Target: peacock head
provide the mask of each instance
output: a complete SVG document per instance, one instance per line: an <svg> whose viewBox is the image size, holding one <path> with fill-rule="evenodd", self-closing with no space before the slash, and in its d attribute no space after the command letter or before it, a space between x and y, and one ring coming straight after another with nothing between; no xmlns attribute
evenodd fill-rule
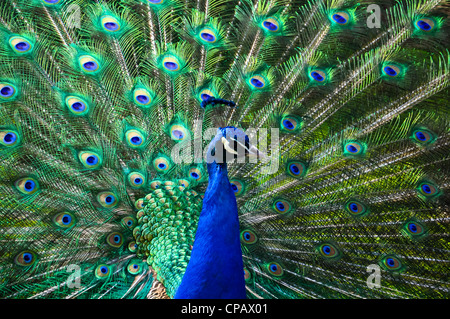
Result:
<svg viewBox="0 0 450 319"><path fill-rule="evenodd" d="M209 145L206 158L208 164L215 162L218 164L224 164L236 159L241 163L245 157L252 157L264 156L264 154L258 150L255 146L250 143L250 139L246 133L240 129L232 126L228 126L223 128L219 128L215 136Z"/></svg>

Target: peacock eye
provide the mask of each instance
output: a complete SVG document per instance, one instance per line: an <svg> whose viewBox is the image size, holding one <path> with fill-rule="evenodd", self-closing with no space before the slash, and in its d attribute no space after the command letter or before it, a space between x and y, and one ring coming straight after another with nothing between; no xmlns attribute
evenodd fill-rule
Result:
<svg viewBox="0 0 450 319"><path fill-rule="evenodd" d="M200 30L200 38L208 43L214 43L217 41L217 37L214 31L208 28L207 28Z"/></svg>
<svg viewBox="0 0 450 319"><path fill-rule="evenodd" d="M258 238L257 238L256 234L252 231L247 229L241 232L241 242L243 242L245 244L252 244L256 243Z"/></svg>
<svg viewBox="0 0 450 319"><path fill-rule="evenodd" d="M82 71L86 73L95 73L100 70L99 62L92 56L88 55L84 55L80 57L79 58L79 64L81 68Z"/></svg>
<svg viewBox="0 0 450 319"><path fill-rule="evenodd" d="M230 179L231 188L236 196L238 197L244 194L245 190L245 185L243 181L236 179L232 179L231 181Z"/></svg>
<svg viewBox="0 0 450 319"><path fill-rule="evenodd" d="M125 133L127 145L132 148L138 148L142 147L145 143L145 139L142 133L137 130L131 129L133 130L129 130Z"/></svg>
<svg viewBox="0 0 450 319"><path fill-rule="evenodd" d="M73 115L80 116L87 114L89 110L89 107L87 103L83 100L77 97L73 96L69 96L65 99L65 103L68 109Z"/></svg>
<svg viewBox="0 0 450 319"><path fill-rule="evenodd" d="M344 149L344 156L354 157L357 156L363 156L365 152L366 148L365 144L362 143L357 141L351 141L346 143L345 143L343 147Z"/></svg>
<svg viewBox="0 0 450 319"><path fill-rule="evenodd" d="M147 0L152 4L162 4L164 0Z"/></svg>
<svg viewBox="0 0 450 319"><path fill-rule="evenodd" d="M36 254L33 252L29 250L27 250L18 254L14 259L15 264L19 266L24 266L24 267L33 265L36 261Z"/></svg>
<svg viewBox="0 0 450 319"><path fill-rule="evenodd" d="M16 87L11 84L7 83L0 83L0 99L6 100L10 100L15 96L17 95L17 91Z"/></svg>
<svg viewBox="0 0 450 319"><path fill-rule="evenodd" d="M316 248L317 250L324 258L332 260L336 259L340 257L340 250L334 245L330 243L322 243Z"/></svg>
<svg viewBox="0 0 450 319"><path fill-rule="evenodd" d="M266 85L266 80L263 76L257 75L255 75L251 77L249 81L250 84L253 88L260 89L264 88Z"/></svg>
<svg viewBox="0 0 450 319"><path fill-rule="evenodd" d="M131 229L136 225L136 219L134 217L130 216L125 216L121 221L122 225L123 225L128 228Z"/></svg>
<svg viewBox="0 0 450 319"><path fill-rule="evenodd" d="M128 246L128 250L133 253L136 252L137 248L137 245L135 241L133 241L129 243Z"/></svg>
<svg viewBox="0 0 450 319"><path fill-rule="evenodd" d="M425 226L418 222L413 220L410 220L405 223L402 228L402 233L412 239L414 239L427 236L426 235L426 231Z"/></svg>
<svg viewBox="0 0 450 319"><path fill-rule="evenodd" d="M380 263L383 268L389 271L394 272L398 272L404 270L405 267L404 266L400 260L400 259L393 255L387 255L382 258L381 259Z"/></svg>
<svg viewBox="0 0 450 319"><path fill-rule="evenodd" d="M156 170L161 173L166 173L170 168L171 167L169 161L166 157L158 157L153 161L153 165Z"/></svg>
<svg viewBox="0 0 450 319"><path fill-rule="evenodd" d="M438 186L431 182L425 181L418 184L420 185L416 188L416 189L423 198L432 198L436 197L440 195L440 191L438 187Z"/></svg>
<svg viewBox="0 0 450 319"><path fill-rule="evenodd" d="M143 107L149 107L151 104L153 100L153 94L149 93L151 92L146 89L140 88L136 89L135 89L133 93L134 101L138 106Z"/></svg>
<svg viewBox="0 0 450 319"><path fill-rule="evenodd" d="M277 200L273 203L272 208L277 212L281 214L285 214L291 211L292 207L292 206L289 202L285 200L284 200L281 199Z"/></svg>
<svg viewBox="0 0 450 319"><path fill-rule="evenodd" d="M286 173L291 176L295 178L297 178L302 177L306 175L307 168L305 163L298 161L289 161L286 165Z"/></svg>
<svg viewBox="0 0 450 319"><path fill-rule="evenodd" d="M270 274L277 277L281 277L282 276L284 272L283 269L280 264L279 264L275 262L270 262L272 263L267 264L267 269Z"/></svg>
<svg viewBox="0 0 450 319"><path fill-rule="evenodd" d="M345 210L354 216L360 216L365 215L368 211L367 207L362 203L354 200L349 200L345 205Z"/></svg>
<svg viewBox="0 0 450 319"><path fill-rule="evenodd" d="M415 23L416 28L417 28L425 32L429 32L433 30L435 28L436 22L429 18L421 18L423 19L418 19Z"/></svg>
<svg viewBox="0 0 450 319"><path fill-rule="evenodd" d="M84 151L79 153L79 159L82 164L85 168L91 169L95 169L100 167L102 163L102 157L96 153L92 152Z"/></svg>
<svg viewBox="0 0 450 319"><path fill-rule="evenodd" d="M343 11L338 11L340 12L335 12L331 17L334 22L340 25L344 25L348 24L349 20L349 15L347 12Z"/></svg>
<svg viewBox="0 0 450 319"><path fill-rule="evenodd" d="M106 240L107 244L115 248L119 248L123 243L123 238L122 234L117 232L112 232L114 233L110 233L106 238Z"/></svg>
<svg viewBox="0 0 450 319"><path fill-rule="evenodd" d="M290 132L288 133L294 132L300 129L302 124L302 122L301 118L295 116L289 115L285 116L284 115L282 119L281 120L281 129L286 132Z"/></svg>
<svg viewBox="0 0 450 319"><path fill-rule="evenodd" d="M162 60L162 64L165 70L171 72L179 71L181 67L179 61L174 57L169 56L171 57L166 57Z"/></svg>
<svg viewBox="0 0 450 319"><path fill-rule="evenodd" d="M16 188L22 193L26 195L31 195L35 193L39 190L39 185L37 181L35 179L31 178L22 178L18 180L15 183Z"/></svg>
<svg viewBox="0 0 450 319"><path fill-rule="evenodd" d="M154 190L159 188L161 184L161 182L159 181L154 181L150 183L150 188Z"/></svg>
<svg viewBox="0 0 450 319"><path fill-rule="evenodd" d="M170 128L170 135L173 141L182 141L186 139L189 135L189 131L188 130L185 126L178 124L174 125L173 124Z"/></svg>
<svg viewBox="0 0 450 319"><path fill-rule="evenodd" d="M415 143L422 145L428 145L434 143L436 139L436 135L434 133L427 129L423 128L421 128L413 130L411 138L412 138Z"/></svg>
<svg viewBox="0 0 450 319"><path fill-rule="evenodd" d="M104 279L108 277L109 277L111 270L109 266L105 264L102 264L97 266L94 273L95 273L96 278L100 279Z"/></svg>
<svg viewBox="0 0 450 319"><path fill-rule="evenodd" d="M31 42L23 37L19 36L13 36L9 41L9 43L12 49L18 54L25 54L29 53L33 50L33 46Z"/></svg>
<svg viewBox="0 0 450 319"><path fill-rule="evenodd" d="M102 192L97 195L97 200L101 206L105 207L106 208L112 208L116 206L118 202L116 196L111 192Z"/></svg>
<svg viewBox="0 0 450 319"><path fill-rule="evenodd" d="M138 172L133 172L129 174L128 175L128 181L131 186L135 188L140 188L144 186L145 184L145 180L146 180L144 175Z"/></svg>
<svg viewBox="0 0 450 319"><path fill-rule="evenodd" d="M195 167L194 167L189 170L189 177L195 180L201 180L203 174L202 174L201 170Z"/></svg>
<svg viewBox="0 0 450 319"><path fill-rule="evenodd" d="M271 32L277 32L279 29L280 24L279 23L275 18L266 18L262 23L263 28L268 31Z"/></svg>
<svg viewBox="0 0 450 319"><path fill-rule="evenodd" d="M391 77L397 77L401 72L401 70L399 66L392 64L388 64L383 67L383 73L388 76Z"/></svg>
<svg viewBox="0 0 450 319"><path fill-rule="evenodd" d="M180 179L179 181L178 179L178 185L179 185L186 188L189 187L190 184L188 180L184 179Z"/></svg>
<svg viewBox="0 0 450 319"><path fill-rule="evenodd" d="M132 275L136 275L142 272L142 268L137 262L133 262L133 261L129 263L127 267L127 271Z"/></svg>
<svg viewBox="0 0 450 319"><path fill-rule="evenodd" d="M245 269L244 267L244 277L245 281L249 281L251 278L251 274L246 267Z"/></svg>
<svg viewBox="0 0 450 319"><path fill-rule="evenodd" d="M110 32L115 32L120 30L121 26L118 20L115 18L111 16L106 16L101 19L102 25L105 31Z"/></svg>
<svg viewBox="0 0 450 319"><path fill-rule="evenodd" d="M2 145L6 147L13 147L18 145L20 141L20 139L18 134L16 131L12 131L9 130L5 131L0 131L0 145Z"/></svg>
<svg viewBox="0 0 450 319"><path fill-rule="evenodd" d="M59 227L64 228L68 228L72 227L75 223L75 219L73 215L72 214L67 212L63 212L58 214L53 217L53 222Z"/></svg>
<svg viewBox="0 0 450 319"><path fill-rule="evenodd" d="M322 83L323 82L326 80L327 76L325 72L321 70L315 69L316 70L312 70L309 75L310 75L310 78L316 82Z"/></svg>

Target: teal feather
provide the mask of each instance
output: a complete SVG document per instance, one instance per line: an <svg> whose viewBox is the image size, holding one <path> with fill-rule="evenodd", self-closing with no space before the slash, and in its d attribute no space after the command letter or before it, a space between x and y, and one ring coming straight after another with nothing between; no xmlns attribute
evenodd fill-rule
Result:
<svg viewBox="0 0 450 319"><path fill-rule="evenodd" d="M450 73L448 2L436 0L377 1L381 13L380 28L367 26L371 1L226 0L143 0L105 1L71 0L5 0L0 3L0 292L1 298L65 298L138 299L202 297L233 298L448 298L450 288L447 273L449 258L449 126L448 89ZM381 275L380 287L368 288L368 267L378 267ZM228 238L231 244L226 245L220 240ZM216 163L226 157L226 165Z"/></svg>

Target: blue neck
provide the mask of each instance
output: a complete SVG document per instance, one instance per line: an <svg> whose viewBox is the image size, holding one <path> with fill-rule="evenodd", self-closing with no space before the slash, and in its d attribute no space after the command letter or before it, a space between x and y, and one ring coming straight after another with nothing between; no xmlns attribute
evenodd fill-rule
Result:
<svg viewBox="0 0 450 319"><path fill-rule="evenodd" d="M190 260L181 283L175 295L175 299L245 299L246 295L241 246L240 241L238 214L235 196L228 179L226 164L218 164L214 163L208 164L209 184L204 197L202 209Z"/></svg>

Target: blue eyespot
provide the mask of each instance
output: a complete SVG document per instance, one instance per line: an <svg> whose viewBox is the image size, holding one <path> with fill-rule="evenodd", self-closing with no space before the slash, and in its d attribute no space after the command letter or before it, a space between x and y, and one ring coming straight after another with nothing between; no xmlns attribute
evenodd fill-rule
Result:
<svg viewBox="0 0 450 319"><path fill-rule="evenodd" d="M252 78L251 81L252 85L253 85L258 88L260 88L264 86L264 83L258 79L256 78Z"/></svg>
<svg viewBox="0 0 450 319"><path fill-rule="evenodd" d="M398 74L396 70L395 70L391 67L390 66L386 66L384 69L384 71L387 75L392 76L396 76Z"/></svg>
<svg viewBox="0 0 450 319"><path fill-rule="evenodd" d="M347 23L347 19L345 19L342 15L338 14L334 14L332 17L334 21L338 23L339 24L343 24Z"/></svg>
<svg viewBox="0 0 450 319"><path fill-rule="evenodd" d="M97 156L93 155L91 155L86 158L86 163L91 166L97 164L99 160Z"/></svg>
<svg viewBox="0 0 450 319"><path fill-rule="evenodd" d="M346 146L347 150L348 151L351 153L355 153L358 152L358 149L353 145L350 144Z"/></svg>
<svg viewBox="0 0 450 319"><path fill-rule="evenodd" d="M160 169L164 169L168 166L164 163L159 163L158 166Z"/></svg>
<svg viewBox="0 0 450 319"><path fill-rule="evenodd" d="M178 65L174 62L165 62L164 65L168 70L174 70L178 69Z"/></svg>
<svg viewBox="0 0 450 319"><path fill-rule="evenodd" d="M359 208L357 204L356 203L352 203L347 207L349 207L351 211L355 212L355 213L359 211Z"/></svg>
<svg viewBox="0 0 450 319"><path fill-rule="evenodd" d="M184 137L184 135L182 131L180 130L174 130L173 129L172 134L176 139L183 139Z"/></svg>
<svg viewBox="0 0 450 319"><path fill-rule="evenodd" d="M23 52L29 50L30 46L30 44L26 42L20 42L16 44L15 47L17 50Z"/></svg>
<svg viewBox="0 0 450 319"><path fill-rule="evenodd" d="M1 87L0 94L1 96L7 98L7 97L11 97L15 92L14 88L12 86L8 85L7 85L2 88Z"/></svg>
<svg viewBox="0 0 450 319"><path fill-rule="evenodd" d="M140 178L135 178L134 181L134 183L140 185L138 184L142 184L143 180Z"/></svg>
<svg viewBox="0 0 450 319"><path fill-rule="evenodd" d="M231 187L234 192L238 192L239 191L238 187L234 184L231 184Z"/></svg>
<svg viewBox="0 0 450 319"><path fill-rule="evenodd" d="M423 20L419 20L417 23L417 25L421 30L426 31L430 31L432 27L430 24Z"/></svg>
<svg viewBox="0 0 450 319"><path fill-rule="evenodd" d="M324 77L319 73L315 71L314 71L310 73L312 74L311 75L314 80L321 82L324 80Z"/></svg>
<svg viewBox="0 0 450 319"><path fill-rule="evenodd" d="M3 140L4 144L8 145L13 144L15 143L17 139L17 135L16 134L12 132L9 132L4 135Z"/></svg>
<svg viewBox="0 0 450 319"><path fill-rule="evenodd" d="M265 26L268 30L275 31L278 29L277 25L276 25L273 23L269 21L264 21L263 26L264 24L264 28Z"/></svg>
<svg viewBox="0 0 450 319"><path fill-rule="evenodd" d="M108 273L109 269L105 266L101 266L103 267L100 267L100 271L103 275L104 274Z"/></svg>
<svg viewBox="0 0 450 319"><path fill-rule="evenodd" d="M149 97L145 95L138 95L136 98L138 101L139 102L143 104L147 104L149 101Z"/></svg>
<svg viewBox="0 0 450 319"><path fill-rule="evenodd" d="M133 136L130 140L132 144L136 145L140 145L142 142L142 138L138 136Z"/></svg>
<svg viewBox="0 0 450 319"><path fill-rule="evenodd" d="M395 266L395 262L392 258L388 258L387 257L386 262L389 266L393 267Z"/></svg>
<svg viewBox="0 0 450 319"><path fill-rule="evenodd" d="M70 215L66 214L64 214L62 218L62 220L61 218L63 224L66 225L70 224L72 220L72 217Z"/></svg>
<svg viewBox="0 0 450 319"><path fill-rule="evenodd" d="M115 200L114 196L110 195L109 195L105 197L104 200L107 204L110 204L114 202Z"/></svg>
<svg viewBox="0 0 450 319"><path fill-rule="evenodd" d="M104 24L104 27L109 30L114 31L116 31L119 27L120 26L116 23L112 22L108 22Z"/></svg>
<svg viewBox="0 0 450 319"><path fill-rule="evenodd" d="M92 61L90 61L83 64L83 65L85 69L89 70L93 70L97 69L98 65L94 62Z"/></svg>
<svg viewBox="0 0 450 319"><path fill-rule="evenodd" d="M192 178L197 179L199 178L199 174L195 172L191 172L190 175Z"/></svg>
<svg viewBox="0 0 450 319"><path fill-rule="evenodd" d="M283 123L282 121L284 127L289 130L291 130L295 128L295 126L290 120L286 119L284 121L283 119Z"/></svg>
<svg viewBox="0 0 450 319"><path fill-rule="evenodd" d="M421 187L422 191L427 194L430 194L431 192L431 187L427 184L422 184Z"/></svg>
<svg viewBox="0 0 450 319"><path fill-rule="evenodd" d="M327 245L325 245L322 247L322 251L327 255L329 255L331 252L331 247Z"/></svg>
<svg viewBox="0 0 450 319"><path fill-rule="evenodd" d="M295 164L291 164L289 167L290 170L292 174L296 175L300 174L300 170L299 167Z"/></svg>
<svg viewBox="0 0 450 319"><path fill-rule="evenodd" d="M284 211L285 209L285 205L281 202L277 202L276 205L277 209L281 211Z"/></svg>
<svg viewBox="0 0 450 319"><path fill-rule="evenodd" d="M278 270L278 266L276 264L272 264L271 263L270 268L272 272L276 272Z"/></svg>
<svg viewBox="0 0 450 319"><path fill-rule="evenodd" d="M201 33L201 36L205 41L212 42L216 39L215 38L212 34L208 33Z"/></svg>
<svg viewBox="0 0 450 319"><path fill-rule="evenodd" d="M119 243L121 241L121 237L119 235L115 235L114 237L114 241L115 243Z"/></svg>
<svg viewBox="0 0 450 319"><path fill-rule="evenodd" d="M33 255L30 253L24 253L23 256L23 261L26 263L30 263L33 259Z"/></svg>
<svg viewBox="0 0 450 319"><path fill-rule="evenodd" d="M408 229L413 233L416 233L418 229L416 225L417 224L411 223L408 225Z"/></svg>
<svg viewBox="0 0 450 319"><path fill-rule="evenodd" d="M427 141L427 139L424 133L420 131L417 131L415 134L416 138L420 141Z"/></svg>
<svg viewBox="0 0 450 319"><path fill-rule="evenodd" d="M27 180L24 184L24 189L28 192L32 192L30 191L34 190L35 186L35 182L31 180Z"/></svg>

